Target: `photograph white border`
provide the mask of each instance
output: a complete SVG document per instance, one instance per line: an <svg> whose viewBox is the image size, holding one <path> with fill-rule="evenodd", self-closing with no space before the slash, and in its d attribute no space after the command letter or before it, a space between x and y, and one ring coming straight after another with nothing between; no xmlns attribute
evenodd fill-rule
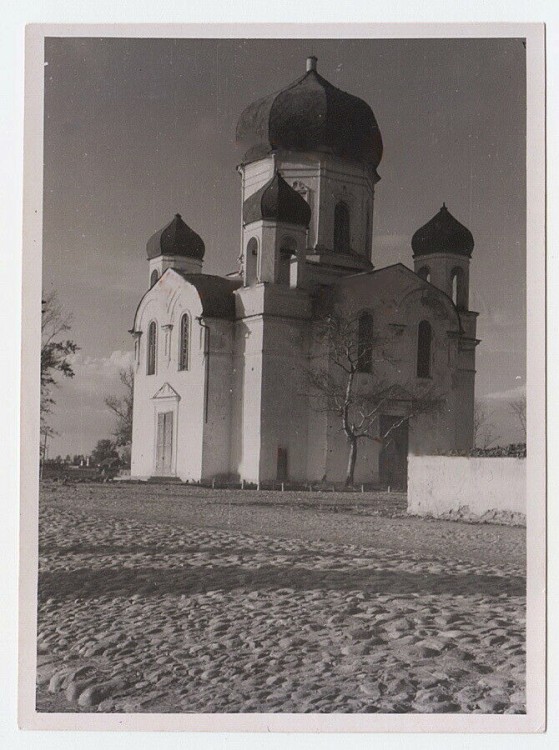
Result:
<svg viewBox="0 0 559 750"><path fill-rule="evenodd" d="M293 732L540 732L545 726L545 441L545 237L545 98L544 27L540 24L291 24L117 25L32 25L27 28L24 163L23 269L22 348L21 460L20 651L19 726L35 729L130 730ZM497 716L461 714L443 716L415 714L396 715L206 714L40 714L35 712L35 675L38 487L39 381L40 320L37 304L41 294L42 182L43 39L47 36L173 37L348 38L375 38L522 37L527 39L528 120L527 165L528 217L527 221L528 359L528 498L528 557L527 714Z"/></svg>

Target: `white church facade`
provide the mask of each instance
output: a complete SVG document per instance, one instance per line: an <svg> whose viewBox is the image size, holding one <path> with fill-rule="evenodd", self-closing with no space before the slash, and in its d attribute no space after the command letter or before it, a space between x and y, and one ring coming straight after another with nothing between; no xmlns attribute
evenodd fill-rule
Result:
<svg viewBox="0 0 559 750"><path fill-rule="evenodd" d="M316 72L316 58L308 58L306 73L285 89L252 104L241 114L236 138L249 147L239 170L242 192L240 270L224 278L203 273L204 241L178 215L148 241L149 287L138 306L131 332L135 342L135 375L131 477L174 477L193 482L225 479L258 483L275 482L344 481L348 459L348 440L337 413L321 407L307 377L317 361L338 378L327 347L315 336L327 299L330 312L345 320L354 320L357 345L365 354L356 369L354 386L365 391L379 375L408 393L427 386L442 405L433 414L406 415L403 399L386 399L369 439L360 440L354 477L358 483L405 484L406 454L470 449L473 439L476 319L468 304L469 266L474 243L471 233L454 218L445 206L412 237L414 271L401 264L376 269L373 263L373 205L383 141L374 115L367 103L336 88ZM381 439L386 423L399 424L385 441ZM382 342L377 350L367 346L367 336Z"/></svg>

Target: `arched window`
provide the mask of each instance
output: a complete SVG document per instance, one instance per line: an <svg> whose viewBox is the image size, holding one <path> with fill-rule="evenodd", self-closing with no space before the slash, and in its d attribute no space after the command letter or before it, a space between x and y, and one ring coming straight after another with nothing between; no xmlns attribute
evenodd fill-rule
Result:
<svg viewBox="0 0 559 750"><path fill-rule="evenodd" d="M465 282L463 269L459 267L455 267L451 272L452 290L452 300L457 307L461 309L467 309L467 304Z"/></svg>
<svg viewBox="0 0 559 750"><path fill-rule="evenodd" d="M157 281L158 281L159 275L157 270L156 269L152 271L150 279L150 287L154 286Z"/></svg>
<svg viewBox="0 0 559 750"><path fill-rule="evenodd" d="M157 335L157 327L155 321L151 321L149 325L148 331L147 354L147 366L146 371L147 375L151 375L155 374L156 368Z"/></svg>
<svg viewBox="0 0 559 750"><path fill-rule="evenodd" d="M372 372L372 356L373 334L373 317L369 312L365 312L360 315L358 322L358 336L357 359L357 372Z"/></svg>
<svg viewBox="0 0 559 750"><path fill-rule="evenodd" d="M257 257L258 253L258 243L257 241L254 237L249 240L249 242L247 246L247 254L249 254L254 257Z"/></svg>
<svg viewBox="0 0 559 750"><path fill-rule="evenodd" d="M258 252L258 240L253 236L248 242L246 248L245 269L245 285L249 285L253 283L257 280Z"/></svg>
<svg viewBox="0 0 559 750"><path fill-rule="evenodd" d="M185 313L182 315L180 323L179 340L179 355L178 370L188 370L189 368L190 329L190 324L189 315Z"/></svg>
<svg viewBox="0 0 559 750"><path fill-rule="evenodd" d="M417 272L419 277L428 282L430 281L430 270L428 266L422 266L424 267L420 268L418 272Z"/></svg>
<svg viewBox="0 0 559 750"><path fill-rule="evenodd" d="M277 283L284 285L289 286L291 282L291 266L292 258L296 256L297 248L296 240L292 237L287 236L282 238L280 246L278 265L278 270Z"/></svg>
<svg viewBox="0 0 559 750"><path fill-rule="evenodd" d="M431 353L432 331L430 323L424 320L419 323L418 330L417 363L417 377L428 378L431 376Z"/></svg>
<svg viewBox="0 0 559 750"><path fill-rule="evenodd" d="M350 215L349 208L345 202L341 201L335 205L334 222L334 251L340 253L350 253Z"/></svg>

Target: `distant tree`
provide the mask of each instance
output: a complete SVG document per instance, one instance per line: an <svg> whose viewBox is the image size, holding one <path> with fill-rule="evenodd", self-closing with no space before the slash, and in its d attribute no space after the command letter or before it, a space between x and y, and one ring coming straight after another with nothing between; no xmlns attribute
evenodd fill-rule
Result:
<svg viewBox="0 0 559 750"><path fill-rule="evenodd" d="M364 439L375 440L382 443L403 423L421 414L432 413L440 409L443 401L430 385L418 387L413 383L400 383L396 375L391 378L387 376L391 362L387 351L391 342L370 333L366 344L358 339L359 315L329 313L317 320L315 327L315 342L323 358L307 371L307 379L314 410L335 413L348 442L348 459L345 484L350 487L353 483L359 443ZM399 414L385 430L381 430L381 416L388 413ZM360 380L358 374L366 370L367 378Z"/></svg>
<svg viewBox="0 0 559 750"><path fill-rule="evenodd" d="M495 426L493 422L493 412L489 410L484 402L476 399L474 407L474 445L479 448L486 449L499 440L499 436L495 432Z"/></svg>
<svg viewBox="0 0 559 750"><path fill-rule="evenodd" d="M52 389L57 383L57 374L70 378L74 376L74 371L71 364L71 357L79 348L74 342L64 337L71 327L71 316L65 315L57 297L57 293L53 291L45 296L42 301L41 344L41 433L46 443L46 438L54 433L47 423L47 417L55 403L52 393Z"/></svg>
<svg viewBox="0 0 559 750"><path fill-rule="evenodd" d="M525 395L509 401L509 409L516 419L521 429L524 441L525 443L527 434L526 427L527 429L526 410L527 410L526 403L526 397Z"/></svg>
<svg viewBox="0 0 559 750"><path fill-rule="evenodd" d="M91 455L91 460L94 465L98 465L107 460L116 460L120 457L115 447L115 443L109 439L100 439L97 443Z"/></svg>
<svg viewBox="0 0 559 750"><path fill-rule="evenodd" d="M105 398L105 404L113 413L116 417L116 428L113 434L117 446L130 446L132 439L133 394L134 386L134 368L130 366L120 370L119 377L121 383L124 387L124 395L120 396L111 395Z"/></svg>

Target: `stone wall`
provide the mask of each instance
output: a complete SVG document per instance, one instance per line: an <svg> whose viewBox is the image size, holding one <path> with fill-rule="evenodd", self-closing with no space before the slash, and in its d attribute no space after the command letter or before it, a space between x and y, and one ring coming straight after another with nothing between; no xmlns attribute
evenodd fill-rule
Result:
<svg viewBox="0 0 559 750"><path fill-rule="evenodd" d="M410 456L408 460L408 512L413 514L439 516L468 507L471 514L480 516L489 511L516 513L526 514L526 459L518 458L484 458L437 456Z"/></svg>

